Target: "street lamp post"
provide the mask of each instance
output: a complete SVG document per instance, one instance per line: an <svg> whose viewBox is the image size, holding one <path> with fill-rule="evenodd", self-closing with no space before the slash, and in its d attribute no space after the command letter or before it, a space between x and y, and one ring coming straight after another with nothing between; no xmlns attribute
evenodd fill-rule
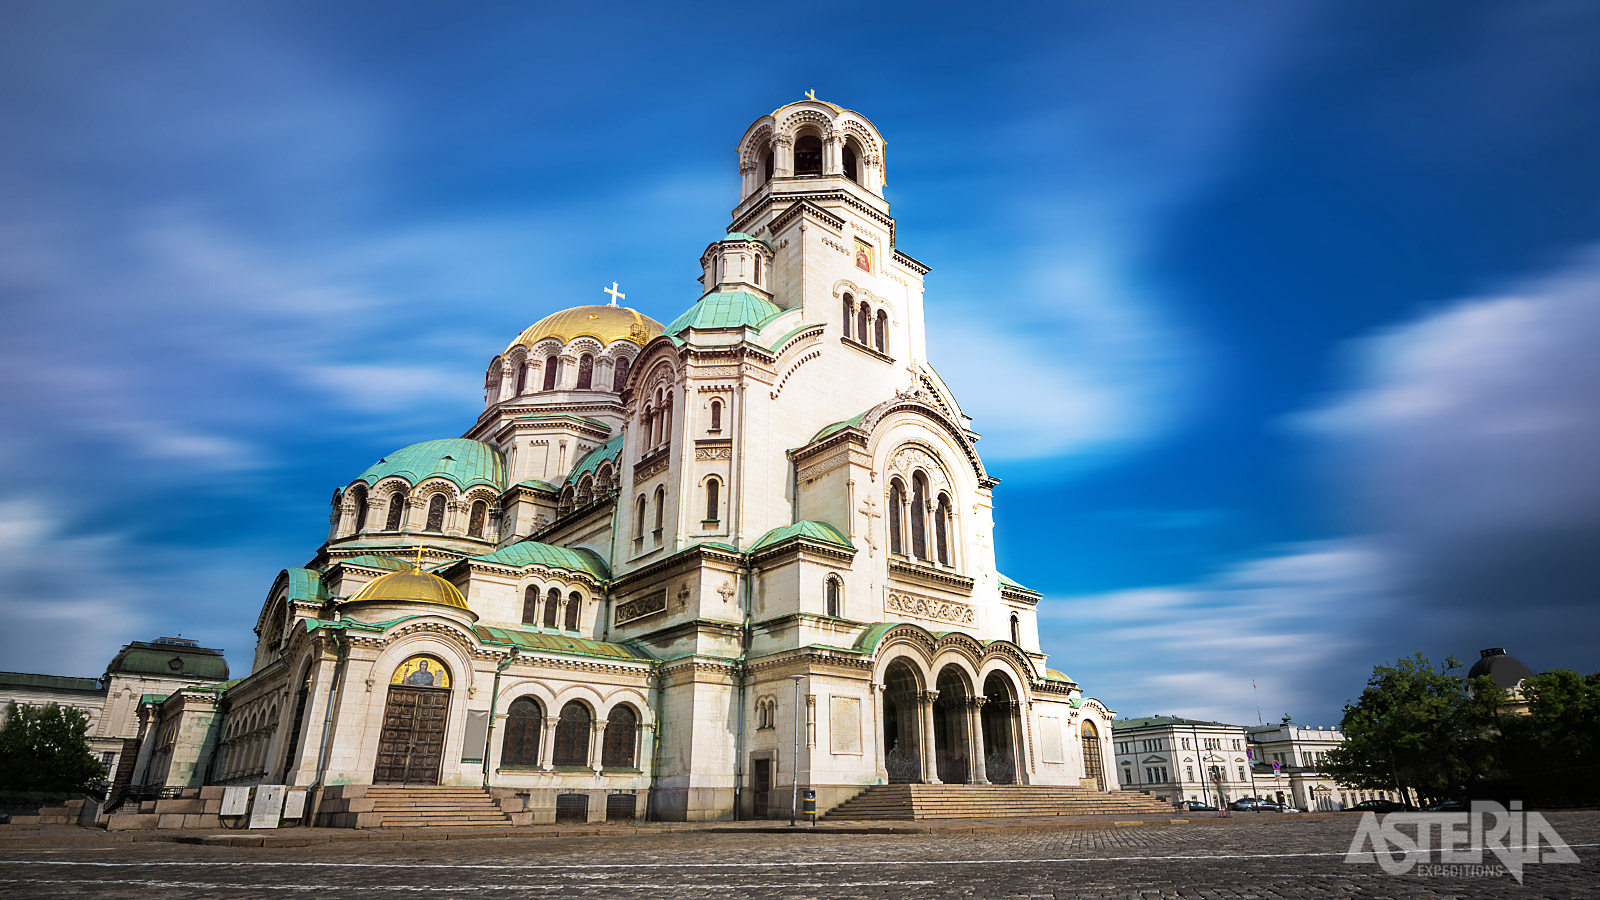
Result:
<svg viewBox="0 0 1600 900"><path fill-rule="evenodd" d="M792 779L791 815L790 825L794 827L797 823L798 795L798 762L800 743L800 732L802 725L800 703L800 683L805 676L799 674L791 676L794 684L794 701L795 705L794 722L794 754L791 761Z"/></svg>

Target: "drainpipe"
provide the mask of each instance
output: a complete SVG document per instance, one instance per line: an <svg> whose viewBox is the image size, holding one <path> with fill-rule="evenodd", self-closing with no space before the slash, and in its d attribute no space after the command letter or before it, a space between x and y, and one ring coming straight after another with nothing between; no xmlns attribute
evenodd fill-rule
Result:
<svg viewBox="0 0 1600 900"><path fill-rule="evenodd" d="M500 682L503 671L518 657L518 649L513 647L506 659L497 665L492 689L487 726L483 751L483 784L485 788L489 787L490 751L492 741Z"/></svg>
<svg viewBox="0 0 1600 900"><path fill-rule="evenodd" d="M323 790L326 760L331 735L335 708L347 658L347 649L337 633L330 633L336 652L336 663L328 698L322 736L319 748L317 767L315 779L311 786L317 789L310 820L315 825L317 812L320 807Z"/></svg>
<svg viewBox="0 0 1600 900"><path fill-rule="evenodd" d="M652 740L650 784L646 820L658 820L659 812L657 797L658 785L661 768L661 749L664 744L661 734L664 724L664 676L660 660L653 662L656 700L656 713Z"/></svg>
<svg viewBox="0 0 1600 900"><path fill-rule="evenodd" d="M748 556L743 556L741 566L743 583L741 642L740 655L735 663L738 682L738 704L736 738L734 801L734 820L740 820L742 816L742 791L744 780L743 764L745 755L746 726L746 706L748 679L747 657L751 641L751 600L753 573Z"/></svg>

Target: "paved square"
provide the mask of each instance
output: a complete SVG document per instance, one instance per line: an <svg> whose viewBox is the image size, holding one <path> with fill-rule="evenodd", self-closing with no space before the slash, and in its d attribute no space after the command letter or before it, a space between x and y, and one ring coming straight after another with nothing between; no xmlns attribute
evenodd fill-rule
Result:
<svg viewBox="0 0 1600 900"><path fill-rule="evenodd" d="M1579 856L1579 864L1528 866L1523 886L1508 876L1387 875L1375 865L1344 862L1358 816L1312 817L1249 815L1195 824L905 835L749 834L685 830L662 834L610 834L592 837L518 837L489 840L356 841L290 849L242 849L162 843L94 843L62 848L10 847L0 854L0 897L203 898L286 897L315 893L370 897L417 893L435 897L641 897L730 896L760 898L927 897L1184 898L1561 898L1600 897L1600 812L1547 813L1548 820Z"/></svg>

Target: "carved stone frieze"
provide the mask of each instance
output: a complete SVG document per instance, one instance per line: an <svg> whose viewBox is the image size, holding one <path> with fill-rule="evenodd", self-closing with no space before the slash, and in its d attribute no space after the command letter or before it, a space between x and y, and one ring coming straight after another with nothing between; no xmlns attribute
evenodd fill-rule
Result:
<svg viewBox="0 0 1600 900"><path fill-rule="evenodd" d="M727 444L719 446L696 447L695 456L696 461L732 460L732 446Z"/></svg>
<svg viewBox="0 0 1600 900"><path fill-rule="evenodd" d="M886 613L896 615L968 626L976 626L975 608L971 605L935 598L922 596L895 589L887 589L884 607Z"/></svg>
<svg viewBox="0 0 1600 900"><path fill-rule="evenodd" d="M666 611L666 590L659 590L650 594L619 604L616 608L614 616L616 625L622 625Z"/></svg>

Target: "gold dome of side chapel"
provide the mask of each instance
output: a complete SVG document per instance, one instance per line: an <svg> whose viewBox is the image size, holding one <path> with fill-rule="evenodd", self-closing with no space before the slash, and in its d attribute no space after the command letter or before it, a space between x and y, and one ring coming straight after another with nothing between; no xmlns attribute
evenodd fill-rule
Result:
<svg viewBox="0 0 1600 900"><path fill-rule="evenodd" d="M469 609L463 596L455 586L441 577L414 570L394 572L381 576L365 585L346 603L351 604L366 602L402 602L423 603L447 606L465 610Z"/></svg>
<svg viewBox="0 0 1600 900"><path fill-rule="evenodd" d="M513 342L512 347L520 344L531 348L539 342L548 338L554 338L565 344L579 337L592 337L605 346L616 340L625 340L642 347L664 331L664 325L626 306L590 305L559 311L543 318L527 329Z"/></svg>

